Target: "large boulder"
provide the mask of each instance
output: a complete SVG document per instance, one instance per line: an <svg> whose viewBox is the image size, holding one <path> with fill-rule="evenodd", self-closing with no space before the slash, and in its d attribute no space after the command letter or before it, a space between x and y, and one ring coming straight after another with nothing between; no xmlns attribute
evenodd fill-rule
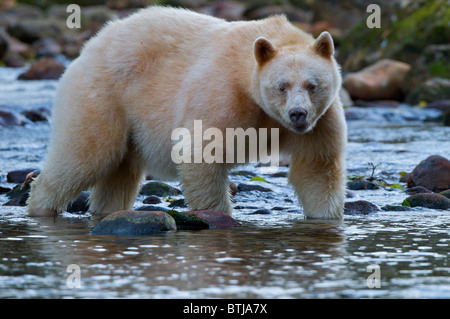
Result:
<svg viewBox="0 0 450 319"><path fill-rule="evenodd" d="M418 164L410 174L408 178L407 184L409 188L416 186L421 186L426 188L434 192L439 192L444 191L450 188L450 161L442 156L437 155L433 155Z"/></svg>
<svg viewBox="0 0 450 319"><path fill-rule="evenodd" d="M365 100L379 100L383 99L394 100L400 100L403 98L402 83L405 76L412 66L408 64L394 60L384 59L358 72L352 73L348 75L344 78L343 85L350 95L353 98Z"/></svg>

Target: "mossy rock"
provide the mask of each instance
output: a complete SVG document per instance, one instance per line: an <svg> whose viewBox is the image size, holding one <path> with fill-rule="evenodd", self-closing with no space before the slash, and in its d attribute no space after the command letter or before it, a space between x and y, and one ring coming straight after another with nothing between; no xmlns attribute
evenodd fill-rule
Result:
<svg viewBox="0 0 450 319"><path fill-rule="evenodd" d="M153 195L161 197L168 196L173 196L180 195L181 191L180 190L165 183L156 181L152 181L147 183L141 188L140 195L144 195L148 196Z"/></svg>
<svg viewBox="0 0 450 319"><path fill-rule="evenodd" d="M176 223L172 216L162 211L119 211L111 214L102 219L92 230L91 233L95 235L107 235L130 236L150 235L156 233L171 231L175 231L177 228Z"/></svg>
<svg viewBox="0 0 450 319"><path fill-rule="evenodd" d="M176 224L177 230L198 230L205 229L214 228L214 226L204 219L192 214L187 213L179 212L175 210L170 210L165 212L174 218Z"/></svg>
<svg viewBox="0 0 450 319"><path fill-rule="evenodd" d="M439 193L440 195L444 196L449 199L450 199L450 189Z"/></svg>
<svg viewBox="0 0 450 319"><path fill-rule="evenodd" d="M407 206L390 205L386 205L382 207L381 206L381 210L386 211L411 211L411 208Z"/></svg>
<svg viewBox="0 0 450 319"><path fill-rule="evenodd" d="M450 31L450 5L448 0L421 0L419 1L411 1L410 4L396 13L396 19L392 19L392 14L383 15L381 19L381 28L368 28L364 19L357 25L352 30L343 40L339 50L338 59L343 66L343 71L356 71L372 63L381 58L387 58L402 61L413 65L428 45L444 44L448 44Z"/></svg>
<svg viewBox="0 0 450 319"><path fill-rule="evenodd" d="M410 196L403 201L402 206L417 207L422 207L434 209L440 209L445 210L450 209L450 199L440 194L432 193L426 193L422 194L418 194Z"/></svg>

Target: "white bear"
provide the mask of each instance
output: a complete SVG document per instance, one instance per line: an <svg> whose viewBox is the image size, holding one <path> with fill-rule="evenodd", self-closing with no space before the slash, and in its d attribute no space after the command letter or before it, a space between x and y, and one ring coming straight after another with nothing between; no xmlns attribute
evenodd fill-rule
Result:
<svg viewBox="0 0 450 319"><path fill-rule="evenodd" d="M40 175L33 183L28 205L29 216L50 216L65 210L69 202L75 199L82 190L91 189L90 210L99 215L132 208L145 173L164 180L179 178L183 186L185 198L192 210L208 209L232 214L227 173L238 164L174 163L171 159L172 142L171 135L174 129L181 127L192 129L194 120L202 120L203 128L214 127L224 131L228 128L278 128L280 152L291 156L289 181L293 186L307 218L342 219L345 195L345 166L346 124L338 93L341 86L340 70L333 56L335 48L331 37L326 31L316 39L290 24L283 15L256 21L231 22L181 9L150 6L122 20L111 21L94 37L87 42L79 57L73 61L61 78L54 104L51 141L48 154Z"/></svg>

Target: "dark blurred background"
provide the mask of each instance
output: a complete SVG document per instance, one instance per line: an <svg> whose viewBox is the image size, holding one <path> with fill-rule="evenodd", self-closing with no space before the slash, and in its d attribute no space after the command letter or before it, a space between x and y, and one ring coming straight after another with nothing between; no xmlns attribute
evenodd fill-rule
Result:
<svg viewBox="0 0 450 319"><path fill-rule="evenodd" d="M189 0L115 0L103 1L89 0L72 2L81 6L81 29L69 29L66 25L68 1L39 0L35 1L0 0L0 66L19 67L39 62L34 71L21 77L26 80L37 78L57 78L64 69L53 58L62 54L70 60L77 57L84 42L97 32L107 20L126 16L141 8L154 4L188 8L195 11L219 17L230 21L260 19L275 14L285 14L292 23L315 36L326 30L332 34L337 49L336 57L341 66L345 78L342 96L345 105L363 105L369 101L381 101L387 106L402 102L423 106L433 102L442 101L438 107L449 108L450 88L450 0L430 0L422 1L400 0L383 1L367 0L322 1L308 0L265 0L233 1ZM367 12L367 7L372 3L380 6L381 28L369 28L365 22L373 12Z"/></svg>

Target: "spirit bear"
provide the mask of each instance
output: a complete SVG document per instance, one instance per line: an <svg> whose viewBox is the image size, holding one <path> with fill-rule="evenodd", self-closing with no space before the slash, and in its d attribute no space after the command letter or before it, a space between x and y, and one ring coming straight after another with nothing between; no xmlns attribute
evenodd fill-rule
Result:
<svg viewBox="0 0 450 319"><path fill-rule="evenodd" d="M339 94L341 79L339 68L334 58L334 46L330 33L324 32L316 39L290 24L284 16L274 16L259 21L231 22L181 9L150 6L122 20L110 22L94 37L87 42L80 55L68 68L60 80L53 110L52 133L48 155L39 176L33 183L28 203L29 216L50 216L63 211L83 190L91 189L90 211L101 216L120 210L132 208L145 173L162 180L179 179L183 186L185 198L192 210L208 209L232 214L227 172L237 164L223 163L174 163L171 159L173 129L182 127L193 129L193 120L202 120L203 128L262 128L279 128L279 151L291 157L289 177L307 218L342 219L345 195L345 165L346 125Z"/></svg>

